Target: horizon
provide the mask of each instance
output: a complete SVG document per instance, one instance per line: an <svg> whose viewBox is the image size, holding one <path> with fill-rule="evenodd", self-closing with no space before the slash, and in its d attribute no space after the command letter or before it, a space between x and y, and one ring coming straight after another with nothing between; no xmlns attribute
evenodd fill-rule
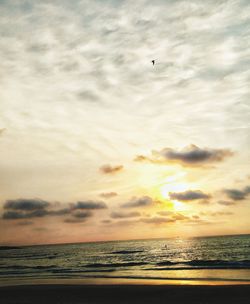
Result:
<svg viewBox="0 0 250 304"><path fill-rule="evenodd" d="M16 248L39 246L51 246L56 245L54 246L61 245L71 245L82 244L101 243L118 242L122 242L141 241L162 240L183 239L188 239L203 238L207 238L226 237L247 236L250 236L250 233L244 233L242 234L238 234L218 235L208 235L200 236L180 237L159 237L153 238L147 239L149 238L141 239L125 239L107 240L101 241L103 240L97 241L99 240L86 242L65 243L54 243L34 244L25 244L21 245L15 244L0 244L0 248L3 247L18 247Z"/></svg>
<svg viewBox="0 0 250 304"><path fill-rule="evenodd" d="M250 4L243 0L204 1L140 0L136 1L110 0L104 1L94 0L16 1L0 1L1 54L0 131L0 232L0 244L54 244L139 239L203 237L210 235L232 235L249 234L250 194L250 124L249 81L250 77L249 19Z"/></svg>

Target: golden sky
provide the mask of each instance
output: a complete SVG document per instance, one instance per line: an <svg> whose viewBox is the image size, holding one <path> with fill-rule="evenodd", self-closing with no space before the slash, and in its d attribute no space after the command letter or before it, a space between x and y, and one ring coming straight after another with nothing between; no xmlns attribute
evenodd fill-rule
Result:
<svg viewBox="0 0 250 304"><path fill-rule="evenodd" d="M249 233L250 189L250 104L249 99L250 59L250 2L241 0L217 1L143 1L90 1L86 0L24 1L0 1L0 68L1 72L0 81L0 244L36 244L161 237L183 237L209 235Z"/></svg>

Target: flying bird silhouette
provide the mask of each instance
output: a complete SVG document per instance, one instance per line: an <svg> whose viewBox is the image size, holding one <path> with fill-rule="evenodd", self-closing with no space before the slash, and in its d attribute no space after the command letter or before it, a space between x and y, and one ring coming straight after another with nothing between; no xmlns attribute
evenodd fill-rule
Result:
<svg viewBox="0 0 250 304"><path fill-rule="evenodd" d="M155 65L155 60L150 61L152 62L153 66Z"/></svg>

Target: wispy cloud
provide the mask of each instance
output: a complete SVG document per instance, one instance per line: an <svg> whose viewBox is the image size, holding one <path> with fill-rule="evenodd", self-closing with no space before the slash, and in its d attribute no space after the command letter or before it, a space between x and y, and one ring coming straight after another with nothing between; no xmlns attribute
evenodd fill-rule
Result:
<svg viewBox="0 0 250 304"><path fill-rule="evenodd" d="M156 224L156 225L171 223L175 222L175 219L173 219L162 217L154 216L156 217L146 218L141 218L140 221L147 224Z"/></svg>
<svg viewBox="0 0 250 304"><path fill-rule="evenodd" d="M138 197L140 198L135 197L133 198L129 201L121 205L122 208L136 208L145 207L149 206L153 204L153 199L147 196L142 196L144 197Z"/></svg>
<svg viewBox="0 0 250 304"><path fill-rule="evenodd" d="M235 205L235 201L231 201L222 200L218 201L218 204L226 206L230 206Z"/></svg>
<svg viewBox="0 0 250 304"><path fill-rule="evenodd" d="M106 199L112 198L118 195L116 192L104 192L100 194L100 196Z"/></svg>
<svg viewBox="0 0 250 304"><path fill-rule="evenodd" d="M122 212L112 212L110 215L110 217L114 219L129 218L136 217L140 216L140 213L138 212L126 212L128 213Z"/></svg>
<svg viewBox="0 0 250 304"><path fill-rule="evenodd" d="M100 167L100 171L105 174L114 174L119 172L123 170L123 166L121 165L114 166L108 165L102 165L104 166Z"/></svg>

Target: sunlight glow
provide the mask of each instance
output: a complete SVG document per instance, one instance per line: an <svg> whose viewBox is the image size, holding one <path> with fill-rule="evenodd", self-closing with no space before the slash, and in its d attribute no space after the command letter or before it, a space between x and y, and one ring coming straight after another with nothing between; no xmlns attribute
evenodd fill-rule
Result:
<svg viewBox="0 0 250 304"><path fill-rule="evenodd" d="M179 184L173 183L169 183L171 184L165 184L162 186L161 186L160 190L162 197L166 199L166 198L169 199L169 192L182 192L188 190L190 188L189 185L188 185L184 183L177 183Z"/></svg>

